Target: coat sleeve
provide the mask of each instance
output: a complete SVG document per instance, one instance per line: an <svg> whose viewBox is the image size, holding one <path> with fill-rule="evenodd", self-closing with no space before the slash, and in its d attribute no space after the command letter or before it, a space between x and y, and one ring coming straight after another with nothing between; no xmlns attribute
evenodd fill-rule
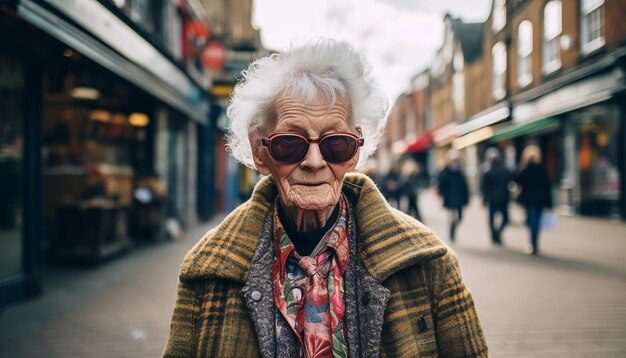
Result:
<svg viewBox="0 0 626 358"><path fill-rule="evenodd" d="M169 337L163 353L163 357L191 357L195 355L195 348L197 345L197 336L196 321L199 316L201 301L195 288L191 283L180 281L178 287L178 292L170 327Z"/></svg>
<svg viewBox="0 0 626 358"><path fill-rule="evenodd" d="M486 342L474 304L470 291L465 285L462 280L456 256L450 249L447 254L440 258L432 261L432 266L433 314L439 357L488 357L488 350Z"/></svg>

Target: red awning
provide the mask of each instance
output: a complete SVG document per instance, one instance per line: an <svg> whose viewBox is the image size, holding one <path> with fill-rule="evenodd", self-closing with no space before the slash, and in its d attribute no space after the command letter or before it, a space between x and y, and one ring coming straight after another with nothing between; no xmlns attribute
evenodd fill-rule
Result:
<svg viewBox="0 0 626 358"><path fill-rule="evenodd" d="M408 145L404 153L419 152L423 152L427 150L429 148L433 141L433 137L431 132L429 132L424 134L418 138L412 143Z"/></svg>

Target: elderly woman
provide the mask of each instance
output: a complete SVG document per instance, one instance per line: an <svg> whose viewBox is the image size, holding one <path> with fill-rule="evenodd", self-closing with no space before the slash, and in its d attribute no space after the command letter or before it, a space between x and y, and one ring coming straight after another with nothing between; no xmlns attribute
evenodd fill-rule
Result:
<svg viewBox="0 0 626 358"><path fill-rule="evenodd" d="M265 176L257 185L250 199L204 236L184 259L165 357L307 357L438 356L452 357L487 356L487 348L470 293L462 281L455 255L430 230L414 219L390 207L371 180L364 175L350 173L374 151L383 131L386 99L375 87L363 60L347 43L320 40L285 53L261 59L252 64L235 90L228 112L232 121L229 143L234 157L246 165L252 166Z"/></svg>

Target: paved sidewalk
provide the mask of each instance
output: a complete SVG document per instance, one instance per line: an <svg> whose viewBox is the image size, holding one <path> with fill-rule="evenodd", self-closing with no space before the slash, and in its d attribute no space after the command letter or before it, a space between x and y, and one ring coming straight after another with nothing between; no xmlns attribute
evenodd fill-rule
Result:
<svg viewBox="0 0 626 358"><path fill-rule="evenodd" d="M22 304L0 314L0 357L61 357L65 358L92 357L160 357L169 331L169 322L175 301L178 269L184 255L202 235L219 221L220 217L206 224L194 227L179 240L141 247L115 260L95 268L51 268L47 274L44 295L40 298Z"/></svg>
<svg viewBox="0 0 626 358"><path fill-rule="evenodd" d="M454 248L458 253L464 278L473 293L492 357L626 357L626 224L612 221L577 217L560 217L558 232L543 232L541 239L542 256L534 257L522 253L528 239L521 211L512 204L512 225L504 232L504 247L492 247L487 236L487 220L484 208L476 198L465 213ZM15 307L0 315L0 357L159 357L166 340L171 312L175 298L178 267L184 255L204 232L217 223L217 219L210 223L193 229L181 240L141 248L125 256L95 269L54 269L47 274L45 294L40 298ZM447 241L446 217L439 200L430 190L421 194L420 203L425 222Z"/></svg>
<svg viewBox="0 0 626 358"><path fill-rule="evenodd" d="M492 357L626 357L626 241L626 224L608 220L577 217L560 217L556 232L542 232L540 238L541 256L535 257L524 254L529 235L523 224L525 215L516 204L511 204L512 224L504 231L504 247L495 247L490 244L486 211L477 197L473 199L458 230L456 243L453 247L458 254L464 279L473 293ZM438 198L429 190L419 199L425 223L436 231L447 242L448 233L445 216Z"/></svg>

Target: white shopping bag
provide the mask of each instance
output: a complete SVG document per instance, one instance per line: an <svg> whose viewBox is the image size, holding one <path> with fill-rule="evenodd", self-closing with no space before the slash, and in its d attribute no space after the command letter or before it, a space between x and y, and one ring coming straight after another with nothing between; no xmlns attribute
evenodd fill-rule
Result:
<svg viewBox="0 0 626 358"><path fill-rule="evenodd" d="M554 231L557 229L558 225L558 215L553 211L546 211L542 213L541 220L541 227L546 230L550 231Z"/></svg>

